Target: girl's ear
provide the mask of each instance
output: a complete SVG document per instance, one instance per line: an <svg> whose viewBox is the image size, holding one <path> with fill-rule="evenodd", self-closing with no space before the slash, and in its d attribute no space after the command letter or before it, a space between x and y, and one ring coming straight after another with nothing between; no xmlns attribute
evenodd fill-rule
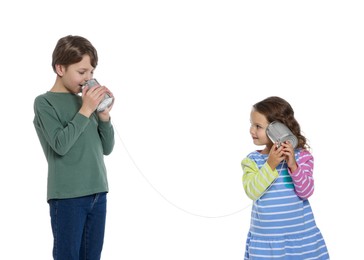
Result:
<svg viewBox="0 0 364 260"><path fill-rule="evenodd" d="M56 73L61 77L63 76L65 71L65 67L63 65L57 64L55 65L56 71Z"/></svg>

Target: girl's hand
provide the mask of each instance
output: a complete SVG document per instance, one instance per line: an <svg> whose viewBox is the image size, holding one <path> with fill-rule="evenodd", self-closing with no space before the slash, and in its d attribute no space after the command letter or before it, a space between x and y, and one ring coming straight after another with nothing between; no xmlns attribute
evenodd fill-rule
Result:
<svg viewBox="0 0 364 260"><path fill-rule="evenodd" d="M294 151L294 149L291 143L292 142L287 141L283 143L282 142L281 146L283 149L283 153L285 157L285 159L289 168L291 172L294 172L297 168L298 167L296 161Z"/></svg>
<svg viewBox="0 0 364 260"><path fill-rule="evenodd" d="M272 170L273 170L278 166L280 162L286 158L283 151L283 146L278 147L278 143L274 143L271 148L268 157L267 162Z"/></svg>

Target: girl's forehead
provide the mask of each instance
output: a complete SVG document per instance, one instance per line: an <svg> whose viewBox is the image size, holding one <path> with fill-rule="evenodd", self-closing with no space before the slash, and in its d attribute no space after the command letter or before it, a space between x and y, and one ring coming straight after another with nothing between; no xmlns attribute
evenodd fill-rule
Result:
<svg viewBox="0 0 364 260"><path fill-rule="evenodd" d="M268 123L268 121L265 115L262 114L253 109L251 112L250 116L250 120L253 122L266 123Z"/></svg>

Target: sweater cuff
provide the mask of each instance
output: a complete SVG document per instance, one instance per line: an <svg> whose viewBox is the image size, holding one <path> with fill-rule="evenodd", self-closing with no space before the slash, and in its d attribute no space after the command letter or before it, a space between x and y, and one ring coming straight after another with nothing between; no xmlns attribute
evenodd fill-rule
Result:
<svg viewBox="0 0 364 260"><path fill-rule="evenodd" d="M112 127L111 118L110 116L109 121L105 121L99 120L98 125L99 123L99 127L104 128L108 128Z"/></svg>
<svg viewBox="0 0 364 260"><path fill-rule="evenodd" d="M80 128L85 129L88 124L90 120L89 118L79 113L77 113L74 118L73 120L76 124L80 126Z"/></svg>

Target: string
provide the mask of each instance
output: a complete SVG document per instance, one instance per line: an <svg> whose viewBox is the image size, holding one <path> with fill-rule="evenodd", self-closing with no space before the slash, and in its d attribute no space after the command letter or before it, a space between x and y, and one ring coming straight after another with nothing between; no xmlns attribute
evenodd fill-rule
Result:
<svg viewBox="0 0 364 260"><path fill-rule="evenodd" d="M114 128L120 141L126 152L129 158L138 172L154 191L158 194L169 204L181 211L189 215L196 216L194 217L208 218L212 219L213 218L223 218L232 216L237 214L243 211L252 205L253 204L250 204L238 210L228 213L220 215L212 216L204 215L195 213L185 209L181 207L174 203L158 190L146 176L138 166L136 162L131 154L127 148L117 129L117 128L114 123Z"/></svg>

